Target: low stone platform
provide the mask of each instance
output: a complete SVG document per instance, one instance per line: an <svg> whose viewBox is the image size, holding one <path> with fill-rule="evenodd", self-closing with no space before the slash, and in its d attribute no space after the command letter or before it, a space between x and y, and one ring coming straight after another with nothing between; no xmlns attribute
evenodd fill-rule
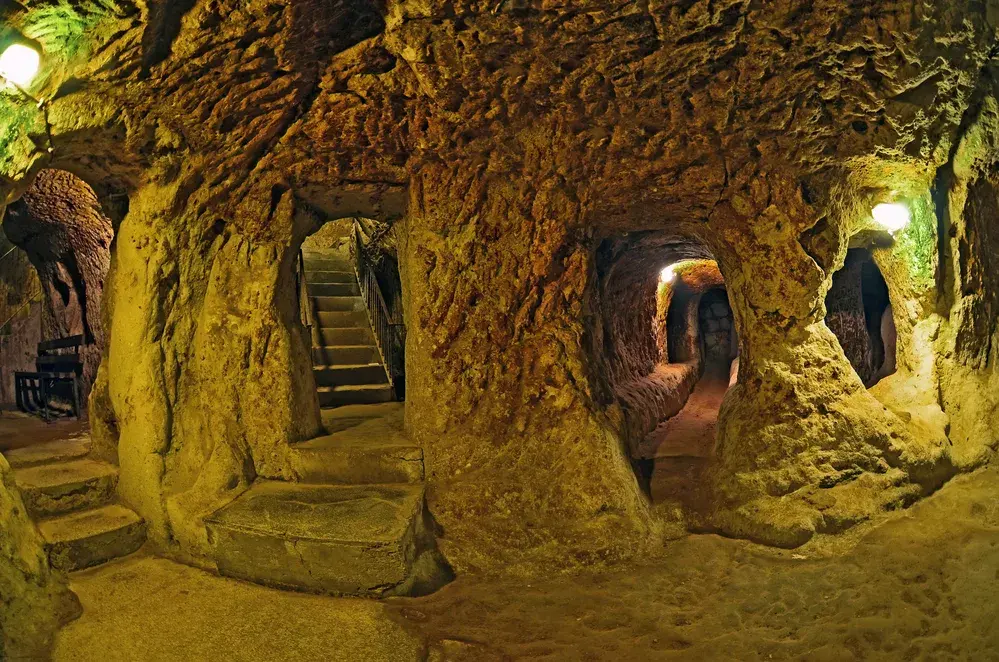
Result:
<svg viewBox="0 0 999 662"><path fill-rule="evenodd" d="M105 504L113 498L117 483L117 471L113 465L85 458L34 466L16 470L15 475L17 486L21 491L27 510L31 515L39 517L50 516Z"/></svg>
<svg viewBox="0 0 999 662"><path fill-rule="evenodd" d="M423 486L408 484L384 485L309 485L260 480L249 490L205 521L220 574L272 586L338 595L381 597L419 592L437 570L418 558L427 548L423 522Z"/></svg>
<svg viewBox="0 0 999 662"><path fill-rule="evenodd" d="M52 441L7 451L3 454L12 468L17 469L49 463L66 462L84 457L90 452L90 444L89 437L85 435Z"/></svg>
<svg viewBox="0 0 999 662"><path fill-rule="evenodd" d="M91 567L136 552L146 540L146 524L135 512L116 504L111 504L101 507L72 513L40 521L37 525L45 540L51 564L58 569L68 571Z"/></svg>
<svg viewBox="0 0 999 662"><path fill-rule="evenodd" d="M423 456L422 449L405 440L390 437L371 439L363 435L349 432L329 435L293 445L292 464L301 483L366 484L415 483L423 480Z"/></svg>

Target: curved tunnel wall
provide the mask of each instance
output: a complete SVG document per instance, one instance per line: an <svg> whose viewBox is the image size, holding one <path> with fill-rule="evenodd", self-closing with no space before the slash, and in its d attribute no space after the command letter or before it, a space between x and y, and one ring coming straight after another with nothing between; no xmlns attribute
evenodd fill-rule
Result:
<svg viewBox="0 0 999 662"><path fill-rule="evenodd" d="M636 241L618 240L598 253L598 270L602 275L602 298L603 350L614 399L623 412L622 437L638 473L639 447L659 424L680 412L701 375L703 364L703 331L699 316L699 303L705 294L724 282L716 264L702 260L710 255L698 240L646 235ZM660 274L664 267L675 263L687 264L669 284L660 283Z"/></svg>
<svg viewBox="0 0 999 662"><path fill-rule="evenodd" d="M725 533L792 545L883 507L874 497L853 511L835 508L834 487L815 499L809 488L866 472L872 494L894 494L885 470L928 490L950 460L938 436L929 445L904 406L894 415L861 386L818 312L846 238L880 195L898 188L921 195L940 176L938 216L919 239L941 262L900 245L897 269L927 269L941 290L927 297L920 282L895 299L905 373L920 375L919 406L962 432L963 466L984 455L991 429L974 421L995 410L992 351L996 309L976 270L991 261L996 89L986 63L995 43L991 20L981 3L905 3L871 10L870 3L839 3L822 12L788 12L784 3L760 3L707 31L695 10L676 21L671 3L650 7L651 19L611 21L600 44L566 34L579 26L553 10L379 22L357 31L316 20L312 3L296 1L262 12L236 12L220 32L216 3L199 3L180 28L176 50L158 48L154 61L137 60L123 21L142 21L89 2L73 5L93 14L92 53L120 54L91 69L59 58L58 29L39 36L55 60L53 81L70 81L46 118L28 101L4 117L5 179L14 189L46 158L77 159L133 182L136 196L124 225L108 379L123 438L135 453L122 470L123 484L163 541L195 556L199 545L183 521L233 492L259 468L268 476L281 475L281 447L316 428L298 383L307 351L290 332L293 314L284 308L296 240L295 201L350 206L409 198L403 267L415 332L408 346L418 384L407 416L426 454L438 510L459 554L487 566L515 547L565 559L558 543L598 555L623 539L650 530L620 471L602 412L612 399L598 383L604 371L627 377L630 358L606 369L606 350L583 351L601 293L592 268L593 236L671 227L678 213L696 223L722 265L745 348L742 378L721 417L722 456L710 481L719 499L710 521ZM742 76L760 58L775 58L791 76ZM249 44L259 56L249 77L231 70ZM51 157L35 141L50 118L58 140ZM704 66L720 37L741 46ZM491 32L525 35L498 53ZM950 73L914 81L910 71L934 67ZM838 90L846 103L829 104L820 90ZM559 539L552 521L578 527ZM212 498L185 500L193 484ZM492 545L475 545L482 530L493 532ZM775 30L744 30L749 20ZM858 43L874 46L840 58Z"/></svg>
<svg viewBox="0 0 999 662"><path fill-rule="evenodd" d="M42 285L42 321L41 338L47 340L82 335L86 344L81 350L84 366L82 385L85 400L94 382L105 346L105 331L102 319L102 302L105 282L110 266L113 231L111 221L104 213L93 189L73 174L59 170L42 170L22 198L7 207L2 229L10 241L25 251L38 274Z"/></svg>

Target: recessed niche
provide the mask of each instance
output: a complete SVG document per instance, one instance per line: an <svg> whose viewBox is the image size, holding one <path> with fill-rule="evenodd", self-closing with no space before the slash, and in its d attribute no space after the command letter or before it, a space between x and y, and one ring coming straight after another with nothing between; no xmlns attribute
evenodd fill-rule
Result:
<svg viewBox="0 0 999 662"><path fill-rule="evenodd" d="M896 331L888 287L880 270L867 249L850 249L843 268L834 275L832 286L826 298L826 324L837 338L847 358L868 389L896 371Z"/></svg>

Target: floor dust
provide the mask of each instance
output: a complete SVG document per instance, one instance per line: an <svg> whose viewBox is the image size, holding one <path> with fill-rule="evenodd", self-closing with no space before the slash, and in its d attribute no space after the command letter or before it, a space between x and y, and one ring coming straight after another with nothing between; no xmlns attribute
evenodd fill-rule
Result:
<svg viewBox="0 0 999 662"><path fill-rule="evenodd" d="M137 555L70 577L84 604L84 615L60 633L54 660L361 660L608 660L805 660L810 661L999 660L999 499L999 469L987 469L954 480L929 499L876 525L866 525L846 536L820 539L795 551L776 550L711 535L693 535L671 544L657 562L579 575L527 579L464 577L426 598L377 601L331 598L277 591L229 579L160 559Z"/></svg>
<svg viewBox="0 0 999 662"><path fill-rule="evenodd" d="M374 600L336 598L277 590L217 576L204 571L140 553L97 568L72 574L70 587L79 595L84 609L83 617L65 627L58 635L52 662L172 662L293 660L323 662L342 660L385 662L424 660L426 650L421 638L388 619L384 605Z"/></svg>
<svg viewBox="0 0 999 662"><path fill-rule="evenodd" d="M701 475L715 451L717 422L721 405L730 383L730 369L727 363L715 362L705 366L704 372L681 411L675 416L663 422L648 436L639 449L639 457L647 458L641 466L643 472L643 485L655 505L685 503L697 492L696 487L701 480Z"/></svg>
<svg viewBox="0 0 999 662"><path fill-rule="evenodd" d="M990 469L956 479L931 498L879 525L864 527L851 537L820 541L796 551L779 551L712 535L692 535L671 545L657 564L568 577L489 581L465 576L428 598L390 601L396 619L426 639L431 650L449 651L442 659L465 660L804 660L811 661L999 660L999 499L999 470Z"/></svg>
<svg viewBox="0 0 999 662"><path fill-rule="evenodd" d="M707 366L704 373L681 411L675 416L661 423L643 445L643 456L657 458L684 457L710 457L714 451L718 415L722 401L729 385L729 365L720 363Z"/></svg>
<svg viewBox="0 0 999 662"><path fill-rule="evenodd" d="M69 438L89 433L89 426L86 420L79 420L72 418L60 418L48 423L39 417L5 409L0 411L0 452L7 451L56 440Z"/></svg>
<svg viewBox="0 0 999 662"><path fill-rule="evenodd" d="M843 661L952 660L999 661L999 467L954 478L938 492L909 509L860 526L838 537L821 536L798 550L778 550L711 535L690 535L667 545L658 557L643 563L574 575L526 578L463 576L433 595L417 599L366 600L335 598L278 591L226 578L141 553L71 576L71 585L83 601L84 615L60 632L54 657L56 661L173 660L476 660L608 660L778 660ZM357 426L398 427L393 410L391 425L346 411L326 421L331 430ZM21 436L5 430L9 440L44 431L39 425L21 422Z"/></svg>

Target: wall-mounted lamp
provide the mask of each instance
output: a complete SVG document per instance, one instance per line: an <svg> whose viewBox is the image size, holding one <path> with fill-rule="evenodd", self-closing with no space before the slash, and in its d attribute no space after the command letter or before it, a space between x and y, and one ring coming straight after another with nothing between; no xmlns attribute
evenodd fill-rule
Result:
<svg viewBox="0 0 999 662"><path fill-rule="evenodd" d="M876 205L872 211L873 218L876 222L891 234L895 234L908 226L911 221L911 211L907 205L900 203L883 203Z"/></svg>
<svg viewBox="0 0 999 662"><path fill-rule="evenodd" d="M660 278L660 282L666 284L671 283L675 278L675 265L671 265L666 267L661 271Z"/></svg>
<svg viewBox="0 0 999 662"><path fill-rule="evenodd" d="M16 87L21 90L30 84L38 73L40 62L40 55L33 47L20 43L16 43L7 47L0 56L0 76L6 81L7 85Z"/></svg>

